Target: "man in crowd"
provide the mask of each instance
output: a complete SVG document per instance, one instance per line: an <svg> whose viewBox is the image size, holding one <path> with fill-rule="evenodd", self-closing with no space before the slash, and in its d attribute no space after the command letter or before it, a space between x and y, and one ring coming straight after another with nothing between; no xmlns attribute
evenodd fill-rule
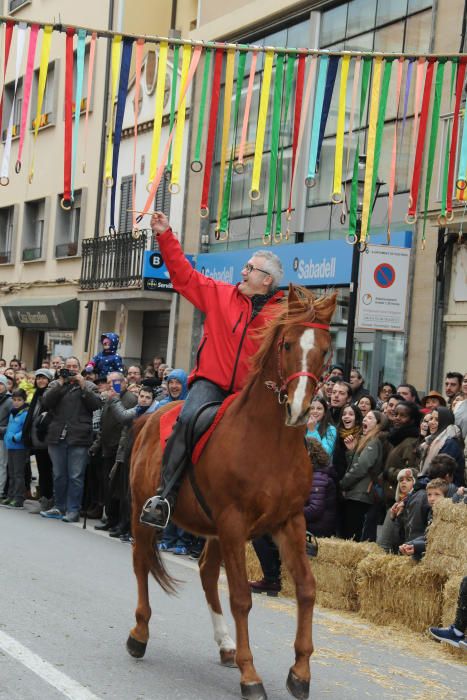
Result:
<svg viewBox="0 0 467 700"><path fill-rule="evenodd" d="M330 410L334 426L338 426L339 422L344 407L350 402L352 394L351 384L343 381L336 381L332 389L330 404Z"/></svg>
<svg viewBox="0 0 467 700"><path fill-rule="evenodd" d="M133 365L128 368L127 375L126 379L128 384L132 384L133 383L137 384L141 384L142 380L142 370L141 366L137 365Z"/></svg>
<svg viewBox="0 0 467 700"><path fill-rule="evenodd" d="M352 403L357 404L360 399L364 396L369 396L369 392L364 386L364 379L361 373L357 368L353 368L350 374L350 383L352 390Z"/></svg>
<svg viewBox="0 0 467 700"><path fill-rule="evenodd" d="M397 389L397 394L401 395L405 401L411 402L420 405L420 401L417 390L413 385L409 384L400 384Z"/></svg>
<svg viewBox="0 0 467 700"><path fill-rule="evenodd" d="M14 359L11 359L9 365L12 370L17 371L21 369L21 361L16 358L12 358Z"/></svg>
<svg viewBox="0 0 467 700"><path fill-rule="evenodd" d="M446 374L445 383L445 392L448 402L448 404L450 407L454 399L459 393L461 391L463 376L460 372L451 371Z"/></svg>
<svg viewBox="0 0 467 700"><path fill-rule="evenodd" d="M51 358L51 369L56 373L56 377L58 377L58 373L60 369L61 369L65 366L65 362L64 358L60 355L56 355Z"/></svg>

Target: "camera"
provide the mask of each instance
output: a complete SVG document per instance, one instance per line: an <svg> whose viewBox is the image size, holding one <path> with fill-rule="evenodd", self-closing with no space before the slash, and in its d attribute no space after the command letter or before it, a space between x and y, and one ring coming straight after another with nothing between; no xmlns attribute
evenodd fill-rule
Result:
<svg viewBox="0 0 467 700"><path fill-rule="evenodd" d="M76 373L66 368L61 368L59 371L59 377L62 377L65 381L70 381L70 379L77 375L76 374Z"/></svg>

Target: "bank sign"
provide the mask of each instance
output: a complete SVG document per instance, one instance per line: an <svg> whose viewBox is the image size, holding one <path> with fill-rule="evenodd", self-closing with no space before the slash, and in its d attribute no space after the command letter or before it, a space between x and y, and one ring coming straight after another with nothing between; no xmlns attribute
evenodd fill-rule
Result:
<svg viewBox="0 0 467 700"><path fill-rule="evenodd" d="M173 286L167 268L159 251L145 251L143 262L143 289L150 291L173 291ZM186 255L186 257L194 267L194 255Z"/></svg>

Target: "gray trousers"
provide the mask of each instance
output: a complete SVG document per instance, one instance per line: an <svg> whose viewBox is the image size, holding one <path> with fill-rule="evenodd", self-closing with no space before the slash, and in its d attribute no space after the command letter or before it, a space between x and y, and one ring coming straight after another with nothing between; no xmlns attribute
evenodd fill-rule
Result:
<svg viewBox="0 0 467 700"><path fill-rule="evenodd" d="M9 479L8 498L22 504L24 500L25 490L25 467L28 455L28 449L17 449L15 450L8 450L8 475Z"/></svg>
<svg viewBox="0 0 467 700"><path fill-rule="evenodd" d="M4 444L4 440L0 438L0 498L4 493L5 487L8 475L8 456L6 448Z"/></svg>

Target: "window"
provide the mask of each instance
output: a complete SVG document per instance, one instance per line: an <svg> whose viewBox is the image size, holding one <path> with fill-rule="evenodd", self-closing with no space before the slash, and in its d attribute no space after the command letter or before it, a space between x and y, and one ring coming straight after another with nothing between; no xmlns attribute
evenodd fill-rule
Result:
<svg viewBox="0 0 467 700"><path fill-rule="evenodd" d="M55 61L49 64L48 69L44 95L41 110L41 114L39 118L39 127L41 128L49 125L55 123L56 104L55 87L55 67L57 62ZM37 108L39 70L34 70L31 100L31 110L30 114L31 122L31 129L34 131Z"/></svg>
<svg viewBox="0 0 467 700"><path fill-rule="evenodd" d="M77 256L79 247L83 194L82 190L75 190L73 206L70 210L63 210L61 206L62 195L58 195L57 202L56 233L56 241L55 254L56 258L63 258Z"/></svg>
<svg viewBox="0 0 467 700"><path fill-rule="evenodd" d="M84 114L87 108L88 100L90 100L90 104L89 108L91 109L92 105L92 101L93 85L91 85L91 95L88 96L87 92L88 86L87 82L89 67L89 57L90 45L88 44L85 49L82 89L82 95L80 105L80 114ZM73 96L76 96L76 88L77 68L76 64L77 56L77 52L75 49L74 56L73 81ZM73 101L73 117L75 112L75 104Z"/></svg>
<svg viewBox="0 0 467 700"><path fill-rule="evenodd" d="M23 226L23 246L22 257L23 261L30 261L40 259L43 255L43 251L45 230L46 202L45 198L25 203Z"/></svg>
<svg viewBox="0 0 467 700"><path fill-rule="evenodd" d="M12 248L14 224L14 206L9 206L0 208L0 264L12 263Z"/></svg>
<svg viewBox="0 0 467 700"><path fill-rule="evenodd" d="M8 0L8 12L9 14L14 13L14 12L22 7L31 3L31 0Z"/></svg>
<svg viewBox="0 0 467 700"><path fill-rule="evenodd" d="M165 171L161 181L156 192L154 204L155 211L162 211L168 218L170 217L171 195L169 188L169 180L166 176L167 171Z"/></svg>
<svg viewBox="0 0 467 700"><path fill-rule="evenodd" d="M120 193L120 208L118 229L118 233L122 234L125 233L131 233L133 224L132 221L132 212L127 211L132 208L132 175L129 176L125 176L121 178Z"/></svg>
<svg viewBox="0 0 467 700"><path fill-rule="evenodd" d="M4 94L4 104L2 124L2 140L5 141L10 117L13 104L15 82L13 81L5 85ZM18 83L14 105L12 134L13 138L18 137L20 132L20 126L23 96L23 82L21 78Z"/></svg>

